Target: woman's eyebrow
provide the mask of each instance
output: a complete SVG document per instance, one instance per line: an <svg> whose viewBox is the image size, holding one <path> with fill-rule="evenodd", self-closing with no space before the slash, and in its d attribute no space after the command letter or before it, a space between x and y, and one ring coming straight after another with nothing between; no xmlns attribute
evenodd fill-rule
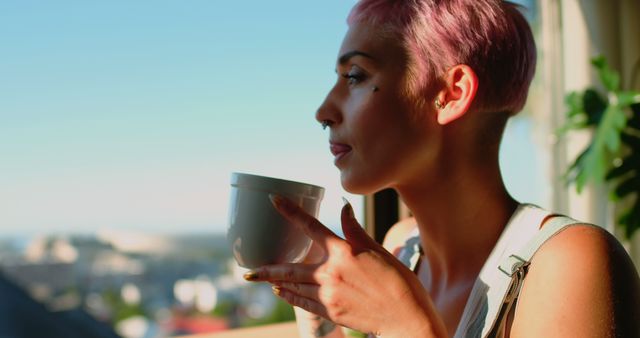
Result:
<svg viewBox="0 0 640 338"><path fill-rule="evenodd" d="M343 65L347 63L352 57L357 56L362 56L370 59L375 60L372 56L364 52L356 50L355 50L348 52L339 57L338 61L340 65Z"/></svg>

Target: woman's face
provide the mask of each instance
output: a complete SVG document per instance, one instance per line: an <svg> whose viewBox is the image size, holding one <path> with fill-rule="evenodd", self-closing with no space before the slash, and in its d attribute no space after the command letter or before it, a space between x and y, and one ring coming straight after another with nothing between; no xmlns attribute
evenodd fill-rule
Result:
<svg viewBox="0 0 640 338"><path fill-rule="evenodd" d="M432 108L418 109L416 102L408 97L406 89L408 60L405 52L397 39L385 38L381 32L365 24L353 24L346 35L340 50L337 65L338 80L315 115L319 122L327 121L330 127L330 148L335 157L334 164L340 169L342 185L346 190L355 193L365 194L411 182L424 174L425 166L433 162L433 137L436 121Z"/></svg>

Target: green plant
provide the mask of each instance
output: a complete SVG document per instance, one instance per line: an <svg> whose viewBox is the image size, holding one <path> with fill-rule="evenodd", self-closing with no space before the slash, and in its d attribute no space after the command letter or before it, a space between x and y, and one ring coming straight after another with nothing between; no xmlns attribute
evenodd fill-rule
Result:
<svg viewBox="0 0 640 338"><path fill-rule="evenodd" d="M565 133L571 130L594 128L594 135L589 145L575 160L564 175L567 183L574 183L579 194L589 180L598 183L608 183L611 200L618 201L625 197L631 200L630 206L623 211L616 223L624 229L625 237L630 238L636 230L640 229L640 91L622 91L619 74L609 67L604 57L595 57L592 62L605 89L604 94L593 88L578 92L571 92L566 96L567 114L567 123L560 132Z"/></svg>

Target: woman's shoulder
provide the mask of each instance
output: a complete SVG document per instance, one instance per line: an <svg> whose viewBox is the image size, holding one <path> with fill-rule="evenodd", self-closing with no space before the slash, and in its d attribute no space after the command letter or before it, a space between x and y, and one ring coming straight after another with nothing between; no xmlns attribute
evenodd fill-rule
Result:
<svg viewBox="0 0 640 338"><path fill-rule="evenodd" d="M406 240L414 234L417 228L417 223L415 218L411 217L402 220L393 225L389 230L385 236L383 243L384 248L393 254L397 255L399 251L405 244Z"/></svg>
<svg viewBox="0 0 640 338"><path fill-rule="evenodd" d="M577 274L581 272L609 272L613 278L615 273L625 272L637 280L638 274L633 262L621 243L610 233L601 227L584 223L577 223L564 229L546 241L540 248L533 257L530 272L535 277L536 268L542 273L549 274L565 270L564 274L570 273Z"/></svg>
<svg viewBox="0 0 640 338"><path fill-rule="evenodd" d="M612 334L627 336L631 333L638 334L640 330L636 320L640 315L640 281L634 264L618 240L604 229L589 224L577 224L567 228L548 240L537 252L533 258L519 298L511 333L515 336L547 336L551 329L565 331L575 336L608 336Z"/></svg>

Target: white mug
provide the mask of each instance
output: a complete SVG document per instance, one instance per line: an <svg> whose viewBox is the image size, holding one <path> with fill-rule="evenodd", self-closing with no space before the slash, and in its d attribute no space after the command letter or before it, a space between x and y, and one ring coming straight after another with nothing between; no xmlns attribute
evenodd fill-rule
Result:
<svg viewBox="0 0 640 338"><path fill-rule="evenodd" d="M227 233L227 240L239 265L248 268L253 268L265 265L284 263L296 263L303 260L311 247L311 239L296 226L287 221L274 207L268 195L273 194L283 196L299 206L312 216L317 217L322 199L324 195L324 188L315 185L274 178L241 173L232 173L231 180L231 197L229 215L229 227Z"/></svg>

